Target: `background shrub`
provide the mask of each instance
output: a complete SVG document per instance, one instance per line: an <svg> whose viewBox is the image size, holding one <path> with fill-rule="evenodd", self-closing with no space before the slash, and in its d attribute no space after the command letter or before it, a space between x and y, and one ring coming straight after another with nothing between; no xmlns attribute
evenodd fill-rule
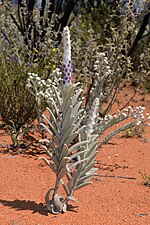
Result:
<svg viewBox="0 0 150 225"><path fill-rule="evenodd" d="M7 59L1 56L1 60L2 64L1 65L0 86L0 94L1 92L0 101L0 106L2 119L5 124L9 124L12 125L12 120L18 130L21 126L36 118L36 103L33 97L26 90L25 85L27 77L26 76L28 69L25 64L19 65L15 65L18 63L16 58L7 58Z"/></svg>
<svg viewBox="0 0 150 225"><path fill-rule="evenodd" d="M0 64L1 68L0 75L0 113L2 120L5 124L10 125L14 124L15 128L19 130L22 125L31 121L37 117L36 102L32 95L27 91L25 87L26 81L28 77L28 72L38 72L43 79L48 79L52 71L56 66L56 58L59 63L58 56L58 52L54 42L50 36L54 35L50 27L45 38L45 42L41 43L41 47L39 51L35 48L29 51L26 45L20 32L14 23L9 11L4 7L0 16L1 29L0 36ZM12 8L12 13L15 13L15 9ZM45 106L44 105L40 107L44 110Z"/></svg>

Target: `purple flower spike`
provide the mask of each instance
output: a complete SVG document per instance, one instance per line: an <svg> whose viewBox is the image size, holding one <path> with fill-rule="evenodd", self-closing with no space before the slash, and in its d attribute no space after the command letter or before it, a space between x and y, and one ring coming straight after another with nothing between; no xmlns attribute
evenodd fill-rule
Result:
<svg viewBox="0 0 150 225"><path fill-rule="evenodd" d="M62 71L63 69L62 80L62 84L65 85L69 85L67 84L71 83L72 73L72 68L71 53L70 36L70 32L68 27L66 26L63 31L63 37L64 51L63 60L63 64Z"/></svg>

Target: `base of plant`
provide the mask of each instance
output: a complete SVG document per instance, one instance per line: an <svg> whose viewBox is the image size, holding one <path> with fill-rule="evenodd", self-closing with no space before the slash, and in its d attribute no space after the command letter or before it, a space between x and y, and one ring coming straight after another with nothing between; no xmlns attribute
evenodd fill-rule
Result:
<svg viewBox="0 0 150 225"><path fill-rule="evenodd" d="M64 213L67 211L67 203L69 199L73 199L72 200L74 199L75 203L76 202L75 198L72 196L68 196L67 199L65 199L61 196L59 196L56 192L54 195L54 192L51 200L50 199L50 193L56 191L54 190L56 189L52 188L50 189L49 189L45 196L46 206L49 212L53 214Z"/></svg>

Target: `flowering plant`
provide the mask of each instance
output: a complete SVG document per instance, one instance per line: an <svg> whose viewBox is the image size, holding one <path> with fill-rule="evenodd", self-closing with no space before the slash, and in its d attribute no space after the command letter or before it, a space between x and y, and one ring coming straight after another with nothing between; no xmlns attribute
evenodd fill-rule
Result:
<svg viewBox="0 0 150 225"><path fill-rule="evenodd" d="M49 113L49 118L44 115L41 115L45 122L39 123L52 139L42 139L40 142L48 154L51 160L41 157L38 159L43 159L49 166L56 175L56 180L55 187L49 189L45 196L46 205L48 210L53 213L66 212L68 201L76 201L74 196L74 191L92 183L87 180L95 174L97 169L93 167L96 154L96 148L97 144L96 141L97 135L93 134L93 130L99 102L97 98L93 102L91 109L87 116L83 107L83 99L79 100L83 90L80 88L78 83L74 85L71 81L72 77L71 48L70 43L70 33L68 27L65 27L63 32L64 52L62 74L58 73L58 69L55 73L56 77L55 82L48 80L46 85L40 80L38 76L34 74L30 74L27 86L31 93L35 95L39 103L40 103L39 99L46 98L49 105L47 109ZM63 187L66 195L65 198L59 195L60 184ZM87 126L82 122L87 117ZM51 191L53 193L51 199L50 198ZM61 82L59 82L60 76L61 75ZM67 180L66 184L64 180Z"/></svg>
<svg viewBox="0 0 150 225"><path fill-rule="evenodd" d="M41 115L43 120L40 124L42 128L46 131L50 138L40 140L41 144L51 159L49 160L44 157L38 158L45 161L53 172L55 173L56 177L55 187L49 189L45 196L46 205L48 210L52 213L56 214L60 212L65 212L67 209L68 201L72 201L76 202L76 198L73 196L75 191L90 184L89 179L96 174L97 169L94 166L97 150L97 146L104 144L113 136L121 131L129 128L140 123L143 119L143 107L138 107L134 110L130 106L122 112L118 111L115 115L106 115L103 119L98 116L99 100L96 93L98 93L97 82L95 86L95 91L91 92L93 96L93 100L90 105L86 107L83 96L83 91L79 83L72 83L72 64L71 57L70 34L68 27L64 27L63 33L64 53L62 74L57 68L53 73L56 78L52 81L48 79L46 82L41 80L36 74L30 74L27 86L31 93L36 96L36 100L40 103L39 99L44 98L49 106L47 109L49 116ZM119 128L108 135L101 142L97 143L97 138L108 128L130 117L134 118L134 121ZM60 196L60 186L62 186L66 196Z"/></svg>

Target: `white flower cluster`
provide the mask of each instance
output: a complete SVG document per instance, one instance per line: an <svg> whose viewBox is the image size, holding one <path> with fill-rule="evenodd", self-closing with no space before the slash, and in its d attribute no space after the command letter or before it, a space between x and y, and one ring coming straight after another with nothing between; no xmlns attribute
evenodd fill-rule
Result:
<svg viewBox="0 0 150 225"><path fill-rule="evenodd" d="M139 106L135 107L135 109L134 109L130 106L126 107L123 111L117 110L116 114L112 115L108 114L107 116L106 114L104 118L99 118L99 122L98 126L100 129L102 131L109 127L110 127L115 124L129 118L132 118L134 121L135 126L139 126L139 125L148 121L149 119L150 121L150 116L147 112L145 117L143 113L145 109L145 107Z"/></svg>
<svg viewBox="0 0 150 225"><path fill-rule="evenodd" d="M99 76L99 73L103 73L103 76L105 73L105 76L109 76L112 72L109 65L108 58L107 58L105 53L98 53L96 57L97 58L94 65L94 71L96 76Z"/></svg>
<svg viewBox="0 0 150 225"><path fill-rule="evenodd" d="M110 75L112 74L112 71L109 65L108 59L105 54L106 53L98 53L96 56L96 60L94 66L94 75L97 79L98 80L102 81L106 78L111 76Z"/></svg>
<svg viewBox="0 0 150 225"><path fill-rule="evenodd" d="M30 92L30 93L36 97L36 101L41 98L41 99L43 98L47 99L51 97L52 97L52 86L59 82L61 78L61 73L59 68L57 68L52 72L51 77L51 79L49 79L45 80L40 78L37 74L33 73L28 73L29 77L27 81L26 87Z"/></svg>
<svg viewBox="0 0 150 225"><path fill-rule="evenodd" d="M142 123L144 122L145 117L143 113L145 109L145 107L140 106L136 106L134 110L132 110L132 114L131 115L134 119L135 125L138 126ZM149 120L150 118L149 119L149 115L147 112L146 117L147 117L146 120Z"/></svg>
<svg viewBox="0 0 150 225"><path fill-rule="evenodd" d="M110 93L109 83L111 84L112 75L113 73L109 65L109 61L105 53L97 53L96 58L96 60L93 67L93 71L91 75L93 78L94 76L94 87L92 91L95 96L100 96L101 100L106 97L109 91ZM107 85L104 84L108 83L107 84Z"/></svg>
<svg viewBox="0 0 150 225"><path fill-rule="evenodd" d="M90 135L93 133L94 129L93 129L94 127L97 115L97 113L99 105L99 99L97 98L96 97L92 104L91 108L88 113L88 117L86 123L86 128L85 130L89 136Z"/></svg>

